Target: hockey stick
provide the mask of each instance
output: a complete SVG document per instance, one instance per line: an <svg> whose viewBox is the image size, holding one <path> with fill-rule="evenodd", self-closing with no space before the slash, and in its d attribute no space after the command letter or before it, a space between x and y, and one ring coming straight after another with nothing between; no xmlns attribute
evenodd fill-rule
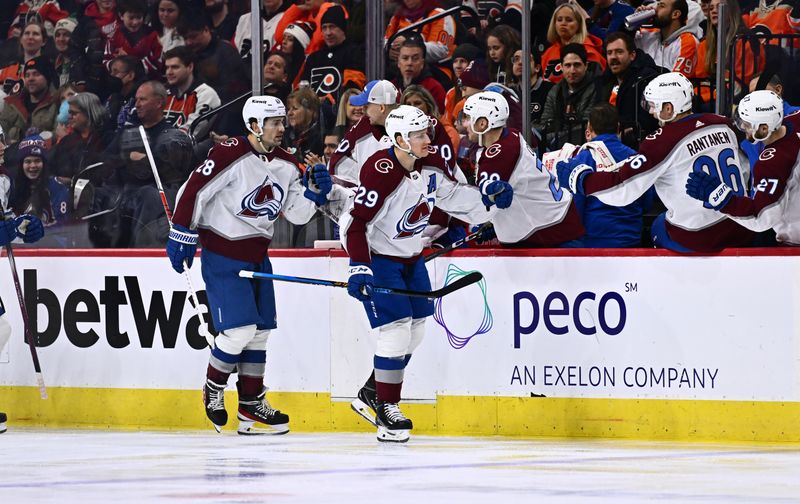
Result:
<svg viewBox="0 0 800 504"><path fill-rule="evenodd" d="M460 278L454 282L439 289L431 291L418 291L395 288L374 286L372 290L377 293L408 296L410 297L431 298L440 298L467 286L480 281L483 278L481 273L477 272L472 272ZM273 280L333 287L348 288L347 282L272 274L268 273L241 270L238 275L243 278L247 278L259 280Z"/></svg>
<svg viewBox="0 0 800 504"><path fill-rule="evenodd" d="M40 363L34 339L30 327L29 319L19 278L12 247L10 243L6 245L6 249L13 280L22 315L25 335L28 342L41 399L47 399L47 394ZM27 221L20 226L27 226ZM3 214L5 217L5 209L3 209Z"/></svg>
<svg viewBox="0 0 800 504"><path fill-rule="evenodd" d="M463 245L480 237L492 224L488 222L481 225L477 230L461 239L455 241L449 245L426 256L424 260L426 263L436 258L446 254Z"/></svg>
<svg viewBox="0 0 800 504"><path fill-rule="evenodd" d="M214 349L214 336L208 331L205 320L205 313L203 309L206 305L201 305L198 298L189 274L189 269L186 261L183 261L184 266L183 275L187 283L190 299L196 310L199 320L198 332L205 338L210 348ZM147 155L160 197L165 212L171 229L172 227L172 213L169 207L166 197L149 143L143 126L139 126L139 132Z"/></svg>

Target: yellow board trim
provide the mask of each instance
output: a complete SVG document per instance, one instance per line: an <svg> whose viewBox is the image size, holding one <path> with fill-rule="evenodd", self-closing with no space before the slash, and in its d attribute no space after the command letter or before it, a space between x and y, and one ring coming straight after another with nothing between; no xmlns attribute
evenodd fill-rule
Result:
<svg viewBox="0 0 800 504"><path fill-rule="evenodd" d="M800 442L800 403L730 401L544 398L438 396L436 403L407 403L402 409L414 422L414 432L420 434L459 435L494 435L528 437L568 437L633 439L640 440ZM10 426L77 428L185 430L212 428L203 413L201 392L189 390L70 388L48 388L50 398L41 401L36 387L6 387L0 387L0 411L7 411ZM274 406L289 414L292 431L317 432L322 431L373 432L373 428L350 410L349 402L332 401L329 393L271 393L267 396ZM231 420L226 429L235 430L236 392L227 392L226 403Z"/></svg>

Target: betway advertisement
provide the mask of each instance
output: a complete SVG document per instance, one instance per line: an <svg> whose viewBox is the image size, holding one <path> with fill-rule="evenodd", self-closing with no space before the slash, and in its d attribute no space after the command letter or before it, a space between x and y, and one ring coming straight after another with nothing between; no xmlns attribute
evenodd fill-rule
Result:
<svg viewBox="0 0 800 504"><path fill-rule="evenodd" d="M795 314L800 290L800 258L793 256L732 256L694 257L625 255L618 257L522 256L478 257L461 255L428 264L435 289L472 271L482 272L484 280L436 301L436 312L427 322L426 337L407 368L403 396L414 399L433 399L438 395L567 397L800 401L800 325ZM45 377L48 386L194 389L201 386L209 352L198 332L198 318L189 302L183 277L173 272L164 257L23 257L16 259ZM277 282L278 327L269 338L266 384L275 391L329 392L335 398L352 397L370 372L375 343L361 305L340 289ZM0 385L34 385L32 366L8 264L0 260L0 291L15 335L0 357ZM320 253L294 258L281 254L273 259L275 273L345 281L346 259ZM190 272L203 300L204 289L198 260Z"/></svg>

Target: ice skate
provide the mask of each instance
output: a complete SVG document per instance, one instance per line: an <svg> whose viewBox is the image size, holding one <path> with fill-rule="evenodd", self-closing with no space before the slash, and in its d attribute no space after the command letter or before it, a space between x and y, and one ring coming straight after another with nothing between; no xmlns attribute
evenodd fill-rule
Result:
<svg viewBox="0 0 800 504"><path fill-rule="evenodd" d="M390 442L403 443L409 441L409 431L413 428L412 421L404 416L397 403L391 403L379 401L376 409L377 437L378 441L385 442Z"/></svg>
<svg viewBox="0 0 800 504"><path fill-rule="evenodd" d="M267 390L265 389L262 393L254 397L241 397L239 403L238 417L239 421L238 433L241 435L278 434L286 434L289 430L289 416L271 407L265 396ZM268 428L262 428L256 425L256 423L265 425Z"/></svg>
<svg viewBox="0 0 800 504"><path fill-rule="evenodd" d="M205 410L208 418L212 423L217 432L221 432L222 427L227 424L228 416L224 403L224 393L225 385L220 385L208 379L203 390L203 397L205 406Z"/></svg>
<svg viewBox="0 0 800 504"><path fill-rule="evenodd" d="M359 415L376 427L378 426L376 422L375 415L377 408L377 400L375 388L370 388L365 385L359 391L356 398L351 403L351 408Z"/></svg>
<svg viewBox="0 0 800 504"><path fill-rule="evenodd" d="M1 412L0 413L0 434L6 432L7 428L6 424L7 420L7 417L5 413Z"/></svg>

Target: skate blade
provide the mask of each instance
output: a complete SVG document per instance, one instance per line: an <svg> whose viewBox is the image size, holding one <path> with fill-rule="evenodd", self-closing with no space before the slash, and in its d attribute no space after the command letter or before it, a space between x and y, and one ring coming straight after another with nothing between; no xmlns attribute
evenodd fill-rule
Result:
<svg viewBox="0 0 800 504"><path fill-rule="evenodd" d="M288 423L271 425L258 423L256 427L256 422L240 420L239 426L237 431L239 435L281 435L289 432L289 427Z"/></svg>
<svg viewBox="0 0 800 504"><path fill-rule="evenodd" d="M223 426L215 424L212 421L212 424L217 433L221 433L222 429Z"/></svg>
<svg viewBox="0 0 800 504"><path fill-rule="evenodd" d="M366 420L375 427L377 427L375 416L370 412L372 411L367 404L360 400L357 398L351 402L351 409Z"/></svg>
<svg viewBox="0 0 800 504"><path fill-rule="evenodd" d="M408 441L410 437L409 430L389 430L382 426L378 426L377 440L381 442L398 443L404 443Z"/></svg>
<svg viewBox="0 0 800 504"><path fill-rule="evenodd" d="M0 423L0 434L4 433L8 430L7 429L6 423Z"/></svg>

